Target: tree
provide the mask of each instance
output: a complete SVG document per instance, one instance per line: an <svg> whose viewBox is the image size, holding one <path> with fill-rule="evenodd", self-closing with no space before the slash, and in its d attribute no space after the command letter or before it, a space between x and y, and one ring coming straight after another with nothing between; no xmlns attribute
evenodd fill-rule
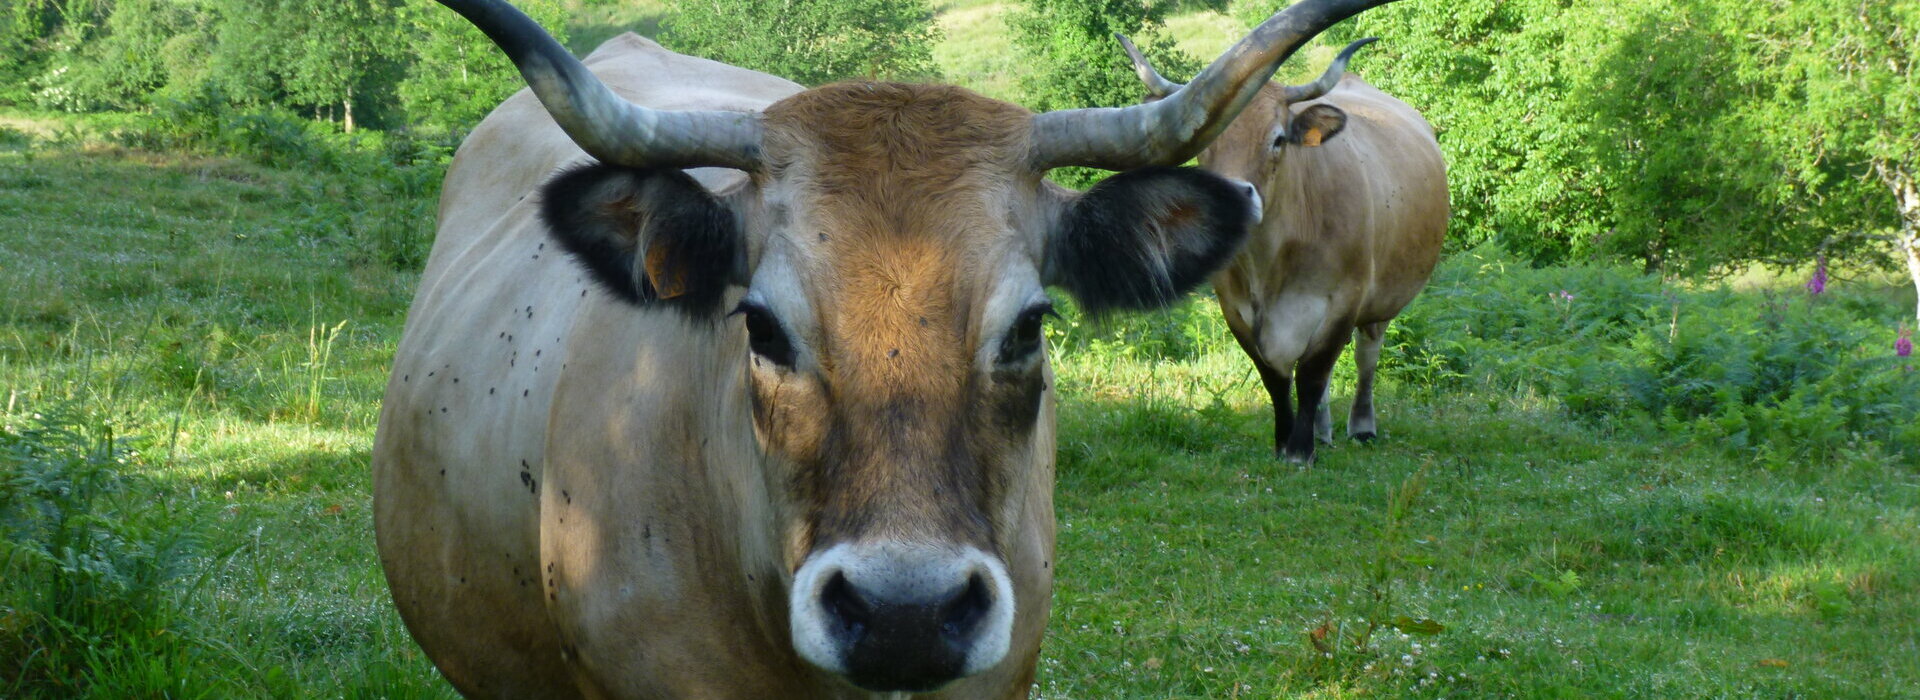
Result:
<svg viewBox="0 0 1920 700"><path fill-rule="evenodd" d="M671 0L663 41L674 50L783 77L809 86L851 78L913 79L937 75L930 53L939 35L928 0Z"/></svg>
<svg viewBox="0 0 1920 700"><path fill-rule="evenodd" d="M396 90L412 125L461 131L474 125L498 104L525 85L514 66L478 29L455 13L431 0L409 0L403 13L412 60ZM542 25L564 44L566 40L564 8L552 0L521 0L514 4Z"/></svg>
<svg viewBox="0 0 1920 700"><path fill-rule="evenodd" d="M1171 2L1131 0L1030 0L1008 18L1015 46L1033 61L1033 70L1021 78L1023 100L1037 112L1095 106L1118 107L1140 103L1146 91L1114 38L1115 33L1125 34L1141 45L1158 69L1171 76L1192 75L1202 66L1195 58L1173 46L1160 35L1167 13L1175 7Z"/></svg>
<svg viewBox="0 0 1920 700"><path fill-rule="evenodd" d="M1920 6L1915 0L1768 0L1738 6L1736 29L1754 40L1755 52L1739 69L1752 80L1775 86L1756 106L1757 124L1793 167L1785 173L1822 198L1810 207L1834 241L1891 240L1903 259L1920 298L1920 77L1914 70L1920 59Z"/></svg>
<svg viewBox="0 0 1920 700"><path fill-rule="evenodd" d="M1453 168L1456 245L1492 240L1541 264L1592 256L1635 258L1650 271L1680 274L1717 273L1752 263L1794 264L1851 242L1834 238L1844 164L1796 154L1790 142L1806 135L1776 102L1784 84L1741 21L1790 4L1784 0L1630 0L1585 4L1566 0L1465 0L1452 4L1402 3L1364 14L1334 33L1387 37L1357 64L1370 81L1421 109L1434 122Z"/></svg>
<svg viewBox="0 0 1920 700"><path fill-rule="evenodd" d="M42 6L59 10L61 30L45 72L35 80L39 87L35 98L42 106L75 111L143 108L149 95L172 82L174 70L188 68L192 62L181 60L177 42L200 32L199 19L193 7L176 0L118 0L109 4L69 2L59 6L49 2Z"/></svg>
<svg viewBox="0 0 1920 700"><path fill-rule="evenodd" d="M226 93L244 102L292 106L339 123L350 132L364 116L375 116L374 123L393 121L397 99L392 93L408 57L398 31L401 17L397 0L331 0L325 3L302 0L215 0L221 28L212 58L214 79Z"/></svg>

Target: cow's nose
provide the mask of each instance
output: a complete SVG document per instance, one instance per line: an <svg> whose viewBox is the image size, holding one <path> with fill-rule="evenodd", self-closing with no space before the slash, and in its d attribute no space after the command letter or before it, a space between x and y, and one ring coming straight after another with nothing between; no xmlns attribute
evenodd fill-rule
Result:
<svg viewBox="0 0 1920 700"><path fill-rule="evenodd" d="M865 689L884 692L930 691L999 663L1010 641L1013 604L1010 585L1001 562L974 549L840 545L808 559L796 576L792 610L794 643L803 657Z"/></svg>
<svg viewBox="0 0 1920 700"><path fill-rule="evenodd" d="M1249 201L1252 213L1252 222L1257 224L1262 220L1264 212L1264 204L1257 187L1250 182L1233 178L1227 178Z"/></svg>

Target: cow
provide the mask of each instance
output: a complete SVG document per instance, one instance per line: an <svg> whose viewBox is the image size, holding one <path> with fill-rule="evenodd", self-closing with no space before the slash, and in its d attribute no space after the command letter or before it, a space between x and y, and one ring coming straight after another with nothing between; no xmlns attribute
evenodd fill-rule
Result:
<svg viewBox="0 0 1920 700"><path fill-rule="evenodd" d="M1052 285L1094 311L1162 307L1197 286L1242 244L1254 213L1241 185L1196 168L1177 168L1216 138L1288 54L1330 24L1386 0L1306 0L1267 21L1178 93L1152 105L1035 113L955 87L857 81L806 89L780 78L671 52L633 34L614 38L580 62L511 5L495 0L440 0L482 30L517 66L530 88L504 101L461 144L445 178L436 237L392 365L372 455L377 550L395 603L411 635L457 691L472 697L773 698L1024 698L1032 683L1054 575L1054 383L1042 334ZM1072 164L1120 171L1082 194L1046 182L1047 170Z"/></svg>
<svg viewBox="0 0 1920 700"><path fill-rule="evenodd" d="M1358 379L1346 429L1351 439L1370 442L1378 432L1372 393L1385 328L1425 286L1438 260L1450 214L1446 167L1432 127L1418 111L1345 70L1351 55L1375 39L1365 38L1346 46L1316 81L1301 86L1264 85L1239 119L1199 157L1202 167L1217 174L1255 183L1264 213L1244 248L1210 281L1236 343L1251 357L1273 405L1275 454L1295 462L1311 463L1317 441L1332 442L1332 419L1328 390L1330 371L1352 336ZM1124 35L1117 37L1154 100L1176 94L1181 86L1162 77ZM1289 392L1298 391L1296 411Z"/></svg>

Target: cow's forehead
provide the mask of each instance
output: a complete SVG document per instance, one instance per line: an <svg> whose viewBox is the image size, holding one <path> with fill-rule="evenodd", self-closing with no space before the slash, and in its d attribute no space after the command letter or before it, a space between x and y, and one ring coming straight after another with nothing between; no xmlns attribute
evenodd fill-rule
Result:
<svg viewBox="0 0 1920 700"><path fill-rule="evenodd" d="M820 322L817 336L835 364L886 385L907 379L885 368L911 367L924 376L957 374L940 365L966 361L986 299L1005 292L1008 280L1028 282L1032 276L1006 274L1029 247L1018 219L1038 175L1024 171L1031 115L1022 108L949 86L851 83L812 89L766 110L768 175L764 186L775 193L779 244L786 251L773 262L788 266Z"/></svg>
<svg viewBox="0 0 1920 700"><path fill-rule="evenodd" d="M927 172L978 167L1012 169L1025 159L1032 115L1024 108L952 86L854 82L830 85L802 92L769 106L765 111L767 160L775 171L798 159L813 160L822 172L853 178L862 173L888 169L904 172ZM857 188L861 184L850 181L833 184Z"/></svg>

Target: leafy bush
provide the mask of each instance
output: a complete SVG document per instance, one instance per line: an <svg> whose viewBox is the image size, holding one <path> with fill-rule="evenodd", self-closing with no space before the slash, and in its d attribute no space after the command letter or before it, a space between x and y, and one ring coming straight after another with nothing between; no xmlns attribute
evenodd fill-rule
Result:
<svg viewBox="0 0 1920 700"><path fill-rule="evenodd" d="M196 537L177 523L191 520L152 499L153 488L130 470L138 454L124 437L116 436L110 424L65 411L35 415L23 426L0 426L0 576L9 584L0 590L0 690L17 691L22 687L61 688L69 694L86 688L78 670L137 662L132 656L150 645L128 644L168 634L177 620L178 577L193 569ZM130 658L100 662L99 653L127 653Z"/></svg>
<svg viewBox="0 0 1920 700"><path fill-rule="evenodd" d="M1747 451L1776 466L1829 460L1880 448L1909 460L1920 459L1920 430L1911 419L1920 413L1920 374L1890 350L1896 311L1828 294L1768 294L1758 299L1722 288L1694 289L1673 286L1627 269L1596 264L1536 269L1506 253L1482 245L1443 264L1428 289L1391 328L1382 360L1383 374L1422 390L1457 391L1486 388L1504 391L1533 391L1553 397L1573 415L1601 424L1630 424L1662 428Z"/></svg>
<svg viewBox="0 0 1920 700"><path fill-rule="evenodd" d="M931 50L939 35L928 0L673 0L665 27L667 44L678 51L769 73L810 86L861 77L907 79L936 76Z"/></svg>
<svg viewBox="0 0 1920 700"><path fill-rule="evenodd" d="M187 150L243 157L275 167L317 169L348 177L316 178L307 185L318 190L307 206L287 212L275 233L309 243L331 242L352 247L361 261L415 270L423 265L430 247L440 184L459 138L454 132L409 133L362 130L347 135L332 124L304 119L282 109L244 110L236 107L211 86L187 98L162 102L154 114L113 135L122 145L155 150Z"/></svg>
<svg viewBox="0 0 1920 700"><path fill-rule="evenodd" d="M396 90L412 126L437 130L456 131L470 128L510 95L526 86L515 67L485 36L462 17L435 2L410 1L401 12L407 23L412 58ZM555 0L520 0L513 4L541 24L563 44L567 39L565 11Z"/></svg>
<svg viewBox="0 0 1920 700"><path fill-rule="evenodd" d="M1015 45L1034 68L1020 81L1024 104L1037 111L1095 107L1120 107L1140 103L1146 91L1113 37L1118 32L1132 37L1161 71L1175 80L1183 80L1197 72L1203 64L1159 36L1167 15L1173 8L1170 3L1129 0L1029 0L1008 19ZM1105 171L1077 167L1058 169L1050 177L1073 188L1085 188L1105 177Z"/></svg>

